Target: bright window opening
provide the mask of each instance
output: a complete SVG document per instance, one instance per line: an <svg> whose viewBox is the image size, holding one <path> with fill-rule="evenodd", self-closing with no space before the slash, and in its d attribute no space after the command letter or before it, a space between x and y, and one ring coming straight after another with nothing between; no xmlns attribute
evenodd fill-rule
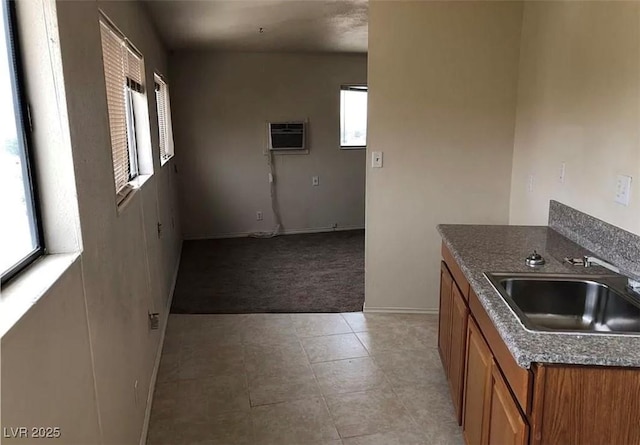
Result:
<svg viewBox="0 0 640 445"><path fill-rule="evenodd" d="M170 106L169 89L167 84L161 75L155 74L155 89L157 110L159 137L159 146L161 166L174 156L174 145Z"/></svg>
<svg viewBox="0 0 640 445"><path fill-rule="evenodd" d="M367 122L367 97L368 93L367 86L363 85L351 85L341 87L340 100L340 121L341 125L340 132L340 140L341 148L345 149L366 148Z"/></svg>
<svg viewBox="0 0 640 445"><path fill-rule="evenodd" d="M0 120L0 175L2 228L0 236L0 262L1 282L5 282L43 253L43 248L41 240L35 198L33 175L30 163L29 138L29 114L23 94L22 83L16 37L14 6L5 0L0 2L1 17L0 24Z"/></svg>

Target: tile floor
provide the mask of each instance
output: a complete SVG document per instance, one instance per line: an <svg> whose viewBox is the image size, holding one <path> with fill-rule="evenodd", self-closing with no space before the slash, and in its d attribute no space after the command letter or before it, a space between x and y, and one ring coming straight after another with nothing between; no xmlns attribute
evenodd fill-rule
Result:
<svg viewBox="0 0 640 445"><path fill-rule="evenodd" d="M295 444L372 445L463 444L462 434L455 420L447 383L442 370L437 350L437 317L425 315L343 313L332 314L170 315L153 404L147 445L232 445L237 444L278 445Z"/></svg>

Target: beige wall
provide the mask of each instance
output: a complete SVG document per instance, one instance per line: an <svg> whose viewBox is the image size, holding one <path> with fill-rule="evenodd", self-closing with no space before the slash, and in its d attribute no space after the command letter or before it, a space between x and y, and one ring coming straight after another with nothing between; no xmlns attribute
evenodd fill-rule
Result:
<svg viewBox="0 0 640 445"><path fill-rule="evenodd" d="M554 199L640 235L640 4L636 2L529 2L525 4L521 49L517 118L511 196L510 223L515 224L546 224L550 199ZM616 176L620 174L633 176L630 207L625 207L614 202ZM566 165L565 182L560 182L561 163ZM529 191L529 176L534 175L533 192Z"/></svg>
<svg viewBox="0 0 640 445"><path fill-rule="evenodd" d="M366 235L366 310L405 308L427 310L437 309L441 240L435 228L440 223L504 224L508 221L519 46L522 5L514 2L384 2L372 1L370 5L369 48L369 153L374 150L384 152L384 167L380 169L367 168Z"/></svg>
<svg viewBox="0 0 640 445"><path fill-rule="evenodd" d="M14 327L2 339L2 426L61 426L62 438L46 442L84 445L97 443L122 445L138 443L141 435L150 382L160 340L160 331L149 331L147 312L156 311L166 318L168 310L166 305L175 274L181 241L179 222L175 210L173 160L161 168L159 164L155 100L152 88L148 100L155 174L134 196L122 213L116 211L98 17L100 7L145 55L146 83L153 86L153 69L166 73L166 54L140 2L60 2L56 4L70 132L83 250L79 259ZM157 222L163 223L162 238L157 238ZM37 97L31 99L37 107Z"/></svg>
<svg viewBox="0 0 640 445"><path fill-rule="evenodd" d="M170 65L173 82L171 86L176 149L181 155L179 163L181 209L185 238L203 238L274 230L269 193L267 157L263 154L266 146L266 125L267 121L309 119L308 133L309 155L292 154L276 156L276 181L283 226L286 231L326 230L337 224L338 228L364 227L365 154L363 150L339 150L339 93L341 84L366 83L367 61L364 55L338 55L189 52L180 51L172 55ZM320 186L312 187L312 176L319 176ZM256 221L256 211L263 211L264 221Z"/></svg>

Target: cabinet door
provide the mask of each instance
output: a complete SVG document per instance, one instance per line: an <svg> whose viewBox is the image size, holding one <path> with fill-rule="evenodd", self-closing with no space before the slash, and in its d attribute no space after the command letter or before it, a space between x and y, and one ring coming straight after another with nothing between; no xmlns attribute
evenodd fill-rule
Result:
<svg viewBox="0 0 640 445"><path fill-rule="evenodd" d="M455 412L457 417L458 423L462 424L462 406L464 382L464 376L466 356L468 308L457 286L454 281L452 288L451 325L450 361L449 366L449 380Z"/></svg>
<svg viewBox="0 0 640 445"><path fill-rule="evenodd" d="M526 445L528 442L528 426L522 415L503 378L498 368L494 363L492 367L491 378L491 384L489 410L488 435L488 441L489 445Z"/></svg>
<svg viewBox="0 0 640 445"><path fill-rule="evenodd" d="M453 279L444 262L441 262L441 281L440 294L439 317L439 324L438 347L445 372L448 376L449 372L450 356L451 344L450 346L451 336L451 327L452 293Z"/></svg>
<svg viewBox="0 0 640 445"><path fill-rule="evenodd" d="M463 416L463 434L467 445L486 445L488 441L486 424L489 416L489 391L491 383L491 375L493 364L493 360L491 352L474 320L469 316L467 334L467 352L464 391Z"/></svg>

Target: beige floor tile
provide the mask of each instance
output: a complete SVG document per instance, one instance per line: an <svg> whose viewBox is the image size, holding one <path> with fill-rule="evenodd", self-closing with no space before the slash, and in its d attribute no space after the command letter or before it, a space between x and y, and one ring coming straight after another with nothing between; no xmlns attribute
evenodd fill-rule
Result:
<svg viewBox="0 0 640 445"><path fill-rule="evenodd" d="M236 315L236 317L241 317L242 322L246 329L280 329L288 327L293 327L292 319L290 314L260 313L258 314L252 314Z"/></svg>
<svg viewBox="0 0 640 445"><path fill-rule="evenodd" d="M244 355L242 346L217 346L213 343L206 346L196 347L184 347L180 352L178 375L181 380L219 376L235 375L244 373Z"/></svg>
<svg viewBox="0 0 640 445"><path fill-rule="evenodd" d="M447 382L440 383L429 386L416 386L410 385L398 387L394 387L394 390L415 421L426 431L431 432L436 432L452 423L457 426L457 422Z"/></svg>
<svg viewBox="0 0 640 445"><path fill-rule="evenodd" d="M192 315L174 314L170 314L168 320L166 331L166 336L171 337L178 338L185 334L189 334L200 329L200 322L202 318L198 316Z"/></svg>
<svg viewBox="0 0 640 445"><path fill-rule="evenodd" d="M169 354L167 353L163 353L160 362L158 370L157 381L159 383L174 381L179 379L179 353L173 353Z"/></svg>
<svg viewBox="0 0 640 445"><path fill-rule="evenodd" d="M254 328L246 331L243 336L243 343L246 345L269 346L293 343L299 342L293 326L290 325L279 328L271 327L264 327Z"/></svg>
<svg viewBox="0 0 640 445"><path fill-rule="evenodd" d="M288 375L284 374L272 375L264 375L258 376L249 381L249 387L251 406L257 406L295 400L306 399L319 396L320 392L317 382L312 372L310 371L296 375Z"/></svg>
<svg viewBox="0 0 640 445"><path fill-rule="evenodd" d="M179 381L179 386L180 396L184 398L184 403L187 404L193 401L197 403L202 397L206 398L205 408L207 416L228 412L239 411L247 411L250 407L249 393L245 374L238 374L233 376L219 376L208 378L183 381Z"/></svg>
<svg viewBox="0 0 640 445"><path fill-rule="evenodd" d="M215 327L206 330L198 331L188 335L182 336L180 346L180 350L186 349L195 349L210 350L214 348L225 347L241 347L244 339L243 330L237 328Z"/></svg>
<svg viewBox="0 0 640 445"><path fill-rule="evenodd" d="M355 334L339 334L337 335L305 338L301 340L309 359L313 363L369 356L367 351L358 339Z"/></svg>
<svg viewBox="0 0 640 445"><path fill-rule="evenodd" d="M197 379L166 383L157 385L155 392L151 417L156 421L172 421L176 423L206 422L216 415L227 412L248 411L250 407L249 396L244 375L230 377L220 377L204 379Z"/></svg>
<svg viewBox="0 0 640 445"><path fill-rule="evenodd" d="M188 380L156 384L154 395L152 417L159 420L175 419L179 421L206 421L212 415L234 411L247 411L249 407L249 395L245 377L242 373L236 376Z"/></svg>
<svg viewBox="0 0 640 445"><path fill-rule="evenodd" d="M427 326L433 323L434 315L410 314L374 314L359 312L341 313L354 332L365 332L374 329L405 328L416 326ZM435 316L435 324L437 327L437 316Z"/></svg>
<svg viewBox="0 0 640 445"><path fill-rule="evenodd" d="M392 352L402 350L408 351L413 350L419 350L431 347L429 338L425 338L423 332L413 327L396 327L392 328L377 328L355 334L365 346L371 355L375 355L388 352Z"/></svg>
<svg viewBox="0 0 640 445"><path fill-rule="evenodd" d="M160 422L174 418L176 414L176 402L179 396L178 381L164 383L160 382L156 383L154 392L151 416L151 421L156 420Z"/></svg>
<svg viewBox="0 0 640 445"><path fill-rule="evenodd" d="M389 431L413 429L415 425L409 414L395 394L390 390L372 390L363 392L326 396L328 406L341 437L345 438Z"/></svg>
<svg viewBox="0 0 640 445"><path fill-rule="evenodd" d="M318 444L340 439L338 433L324 402L321 398L312 398L310 399L262 406L251 408L256 443L265 445L310 444Z"/></svg>
<svg viewBox="0 0 640 445"><path fill-rule="evenodd" d="M322 393L326 395L361 391L379 388L387 387L388 383L383 371L368 357L363 357L336 361L317 363L312 365L313 370L318 380Z"/></svg>
<svg viewBox="0 0 640 445"><path fill-rule="evenodd" d="M422 341L428 346L433 348L437 348L438 336L438 325L431 323L427 323L420 325L412 326L411 331L415 332Z"/></svg>
<svg viewBox="0 0 640 445"><path fill-rule="evenodd" d="M163 342L163 347L162 354L178 354L180 349L180 342L181 336L177 335L171 335L167 332L165 335Z"/></svg>
<svg viewBox="0 0 640 445"><path fill-rule="evenodd" d="M318 336L348 333L352 332L351 328L340 314L326 313L328 314L291 314L292 321L297 333L300 338Z"/></svg>
<svg viewBox="0 0 640 445"><path fill-rule="evenodd" d="M148 437L147 445L243 445L254 444L251 416L250 412L232 412L213 416L206 421L178 422L170 420L159 423L151 423Z"/></svg>
<svg viewBox="0 0 640 445"><path fill-rule="evenodd" d="M426 444L433 445L465 445L464 437L461 429L457 423L453 422L447 422L425 430L425 434L427 438Z"/></svg>
<svg viewBox="0 0 640 445"><path fill-rule="evenodd" d="M421 385L426 386L444 381L445 378L439 354L436 348L424 348L416 351L400 351L388 352L374 355L373 359L378 366L384 371L389 381L393 386L404 385Z"/></svg>
<svg viewBox="0 0 640 445"><path fill-rule="evenodd" d="M310 365L306 355L299 341L291 343L286 343L278 345L269 345L265 346L255 345L246 345L244 349L244 358L247 374L250 381L260 376L289 376L308 375L311 371Z"/></svg>
<svg viewBox="0 0 640 445"><path fill-rule="evenodd" d="M343 440L343 445L431 445L430 439L428 435L417 430L391 431L369 435L347 438Z"/></svg>
<svg viewBox="0 0 640 445"><path fill-rule="evenodd" d="M385 445L422 443L432 445L463 444L461 432L455 421L446 380L442 371L437 350L437 317L396 314L350 314L332 314L170 315L154 397L150 423L148 445L280 444ZM332 413L327 410L319 391L324 393ZM371 359L362 343L374 353ZM339 440L338 431L347 439ZM359 335L350 334L352 327Z"/></svg>

